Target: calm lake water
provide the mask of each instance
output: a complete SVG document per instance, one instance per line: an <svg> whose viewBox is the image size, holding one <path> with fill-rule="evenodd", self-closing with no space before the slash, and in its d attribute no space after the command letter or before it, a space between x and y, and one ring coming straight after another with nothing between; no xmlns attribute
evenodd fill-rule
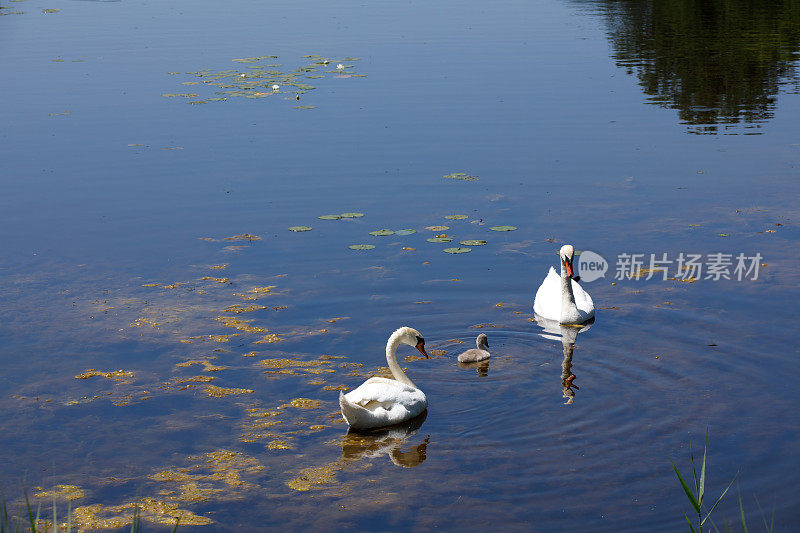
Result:
<svg viewBox="0 0 800 533"><path fill-rule="evenodd" d="M60 521L70 508L83 528L122 528L140 502L146 530L167 530L179 514L183 531L362 530L676 531L686 527L683 514L690 510L669 459L687 476L708 431L708 497L715 499L736 474L750 526L762 523L756 499L782 532L800 520L797 393L798 210L800 2L683 2L680 8L654 2L616 1L332 3L324 2L190 2L1 0L0 203L0 410L0 481L10 504L17 505L23 482L50 518L55 490ZM350 435L338 412L338 390L354 387L384 366L385 338L402 324L422 331L433 358L401 363L430 399L427 417L388 432ZM572 339L545 331L533 320L532 299L563 243L600 254L609 262L606 277L584 284L598 308L595 323ZM676 260L680 254L723 254L759 256L757 280L685 279L676 262L664 273L615 280L620 253ZM493 352L487 366L459 367L455 357L486 332ZM719 528L739 511L732 491L713 514ZM466 253L443 253L467 239L488 241ZM415 229L410 235L371 236L378 229ZM363 212L363 216L324 220L319 215ZM450 243L427 242L438 234L454 238Z"/></svg>

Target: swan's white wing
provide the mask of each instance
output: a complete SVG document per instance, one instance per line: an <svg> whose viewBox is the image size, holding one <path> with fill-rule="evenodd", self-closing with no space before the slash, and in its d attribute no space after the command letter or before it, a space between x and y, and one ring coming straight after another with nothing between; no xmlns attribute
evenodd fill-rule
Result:
<svg viewBox="0 0 800 533"><path fill-rule="evenodd" d="M369 379L360 386L347 394L340 396L340 404L344 418L352 427L361 428L379 427L399 423L414 417L424 411L427 406L427 400L425 395L421 390L390 379L374 377Z"/></svg>
<svg viewBox="0 0 800 533"><path fill-rule="evenodd" d="M548 274L537 291L534 303L534 309L535 313L545 318L552 320L559 321L561 316L561 293L560 276L556 272L554 268L550 267Z"/></svg>
<svg viewBox="0 0 800 533"><path fill-rule="evenodd" d="M457 361L463 363L476 362L485 360L490 358L490 352L480 349L474 348L465 351L458 356Z"/></svg>
<svg viewBox="0 0 800 533"><path fill-rule="evenodd" d="M575 300L576 306L580 313L581 319L585 321L594 316L595 308L591 297L573 278L572 283L572 287Z"/></svg>

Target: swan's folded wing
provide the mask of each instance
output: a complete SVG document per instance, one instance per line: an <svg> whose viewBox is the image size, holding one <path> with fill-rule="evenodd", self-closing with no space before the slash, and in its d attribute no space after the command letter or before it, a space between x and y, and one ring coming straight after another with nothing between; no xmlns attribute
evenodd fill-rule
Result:
<svg viewBox="0 0 800 533"><path fill-rule="evenodd" d="M534 306L534 311L545 318L557 320L560 318L561 302L561 283L559 275L551 265L548 274L538 289L535 297Z"/></svg>
<svg viewBox="0 0 800 533"><path fill-rule="evenodd" d="M572 279L572 285L576 306L581 313L588 315L593 316L595 308L591 296L576 282Z"/></svg>
<svg viewBox="0 0 800 533"><path fill-rule="evenodd" d="M393 380L382 378L371 378L360 386L345 395L348 401L370 410L380 407L391 409L392 405L409 406L425 400L425 395L420 390Z"/></svg>

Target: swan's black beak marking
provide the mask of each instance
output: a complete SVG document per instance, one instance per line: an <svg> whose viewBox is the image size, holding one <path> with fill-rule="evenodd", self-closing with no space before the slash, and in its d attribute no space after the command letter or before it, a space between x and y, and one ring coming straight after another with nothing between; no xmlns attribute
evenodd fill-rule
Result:
<svg viewBox="0 0 800 533"><path fill-rule="evenodd" d="M430 357L426 351L425 348L424 344L425 344L424 338L417 336L417 340L416 349L427 358L431 358Z"/></svg>

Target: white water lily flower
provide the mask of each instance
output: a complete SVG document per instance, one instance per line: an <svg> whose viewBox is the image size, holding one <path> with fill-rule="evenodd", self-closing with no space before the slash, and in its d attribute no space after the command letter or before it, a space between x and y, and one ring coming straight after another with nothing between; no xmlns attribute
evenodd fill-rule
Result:
<svg viewBox="0 0 800 533"><path fill-rule="evenodd" d="M338 69L336 70L343 70L345 68L343 64L339 63L341 64L337 64L336 68Z"/></svg>
<svg viewBox="0 0 800 533"><path fill-rule="evenodd" d="M278 91L280 88L280 86L276 84L273 84L272 86L272 90L274 91Z"/></svg>

